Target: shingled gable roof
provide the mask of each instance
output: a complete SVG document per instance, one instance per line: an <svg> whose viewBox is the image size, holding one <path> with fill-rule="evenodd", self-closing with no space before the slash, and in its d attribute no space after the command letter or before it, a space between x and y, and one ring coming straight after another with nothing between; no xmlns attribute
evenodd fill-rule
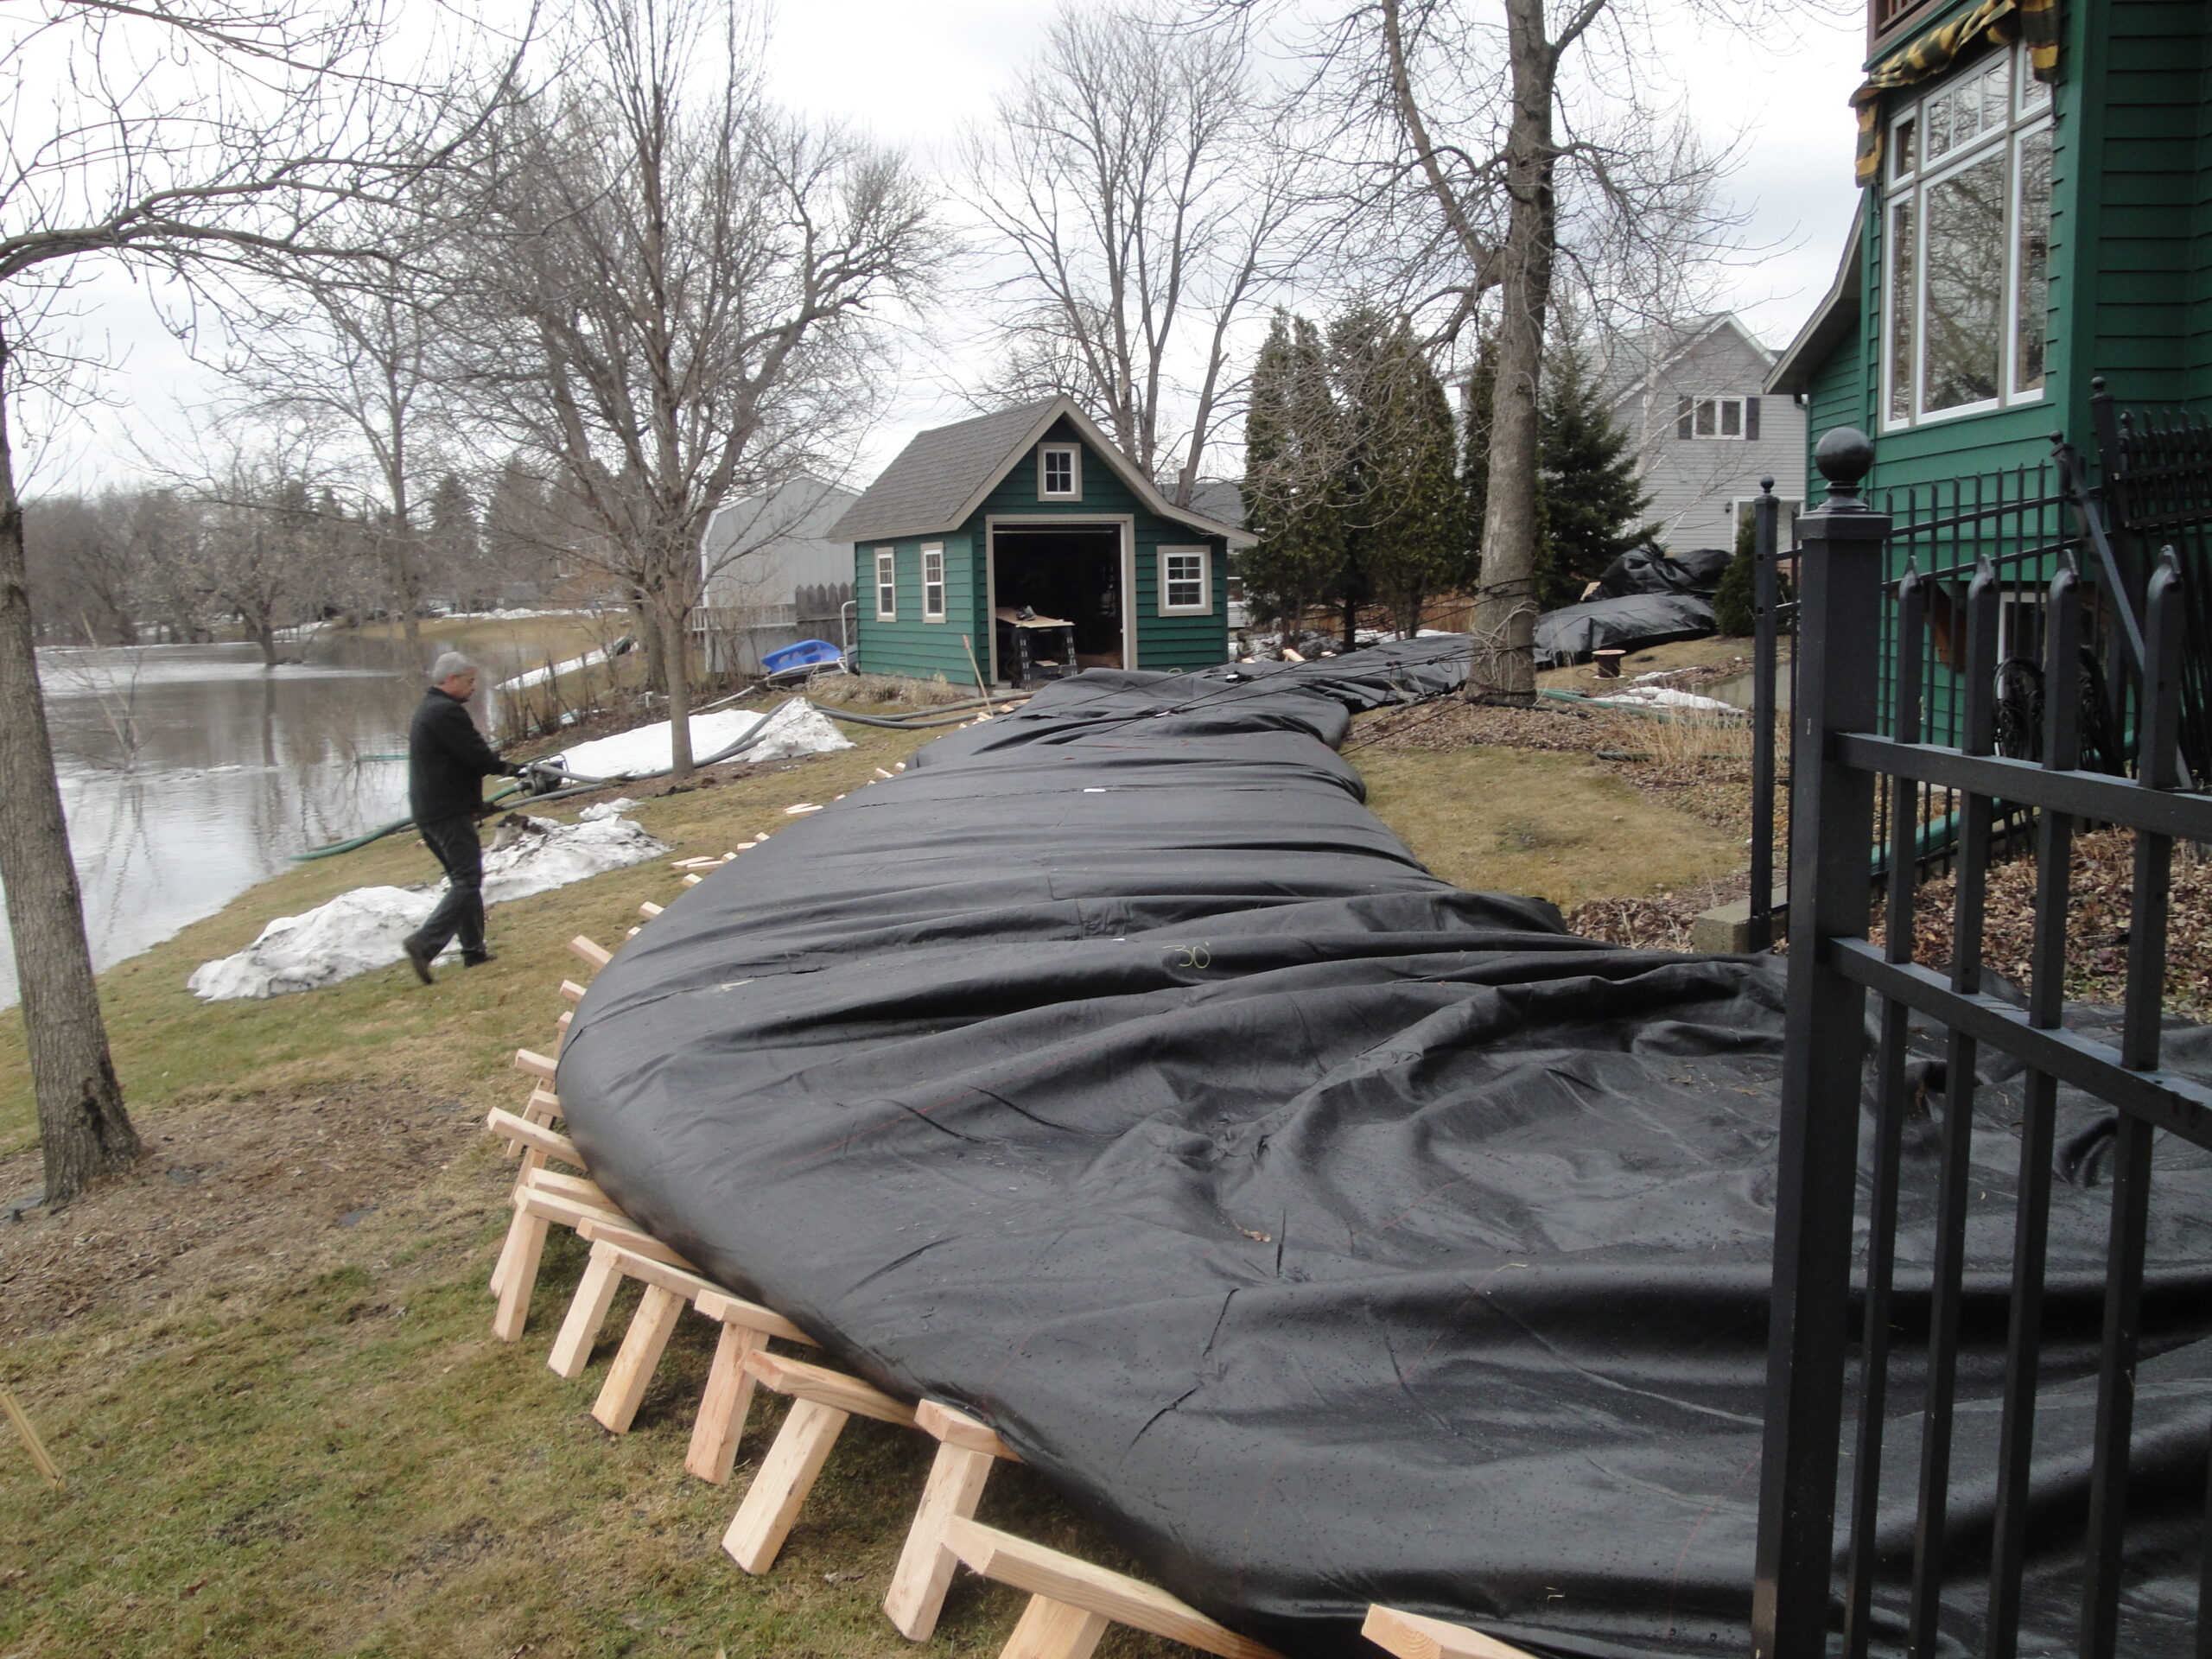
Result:
<svg viewBox="0 0 2212 1659"><path fill-rule="evenodd" d="M1240 528L1170 504L1072 401L1062 395L917 434L827 533L835 540L858 542L947 533L958 529L981 506L984 499L1060 419L1069 420L1089 448L1107 464L1150 512L1206 534L1227 537L1232 546L1249 545L1255 538Z"/></svg>

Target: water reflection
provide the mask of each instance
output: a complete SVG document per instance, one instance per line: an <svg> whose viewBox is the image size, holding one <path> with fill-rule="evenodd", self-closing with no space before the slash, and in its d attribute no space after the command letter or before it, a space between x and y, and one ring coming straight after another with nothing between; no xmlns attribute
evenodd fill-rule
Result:
<svg viewBox="0 0 2212 1659"><path fill-rule="evenodd" d="M289 648L302 661L264 671L253 646L225 645L41 651L41 672L95 963L104 969L213 912L245 887L289 867L290 854L385 823L405 812L405 766L397 760L423 682L401 642L350 636L312 639ZM0 918L0 1007L16 1001L15 966ZM493 661L493 674L513 671L514 665Z"/></svg>

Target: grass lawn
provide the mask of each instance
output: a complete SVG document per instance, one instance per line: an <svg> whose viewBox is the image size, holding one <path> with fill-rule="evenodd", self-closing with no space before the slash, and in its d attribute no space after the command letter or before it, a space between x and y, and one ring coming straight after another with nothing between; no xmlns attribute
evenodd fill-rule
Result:
<svg viewBox="0 0 2212 1659"><path fill-rule="evenodd" d="M921 1437L856 1419L773 1573L750 1580L720 1553L719 1540L780 1410L758 1404L732 1487L707 1486L681 1467L713 1334L687 1318L630 1436L609 1437L587 1416L605 1364L563 1382L543 1362L583 1254L565 1235L550 1247L524 1339L493 1341L485 1281L504 1225L512 1171L479 1128L484 1109L524 1097L512 1050L549 1046L571 934L617 944L645 899L665 903L681 889L664 860L493 910L497 963L419 987L403 964L315 994L201 1005L182 988L194 965L246 944L266 922L366 883L427 880L435 867L417 842L395 837L354 855L299 867L102 977L117 1062L149 1155L134 1172L58 1213L7 1211L39 1185L21 1027L0 1026L0 1370L42 1429L70 1484L53 1495L0 1429L0 1659L92 1655L415 1655L486 1659L612 1655L886 1656L912 1652L877 1609L927 1462ZM1379 813L1440 873L1471 886L1541 893L1556 900L1696 877L1732 856L1721 833L1664 811L1581 756L1475 748L1443 753L1357 753ZM643 801L633 815L679 855L721 853L753 831L790 830L784 806L856 788L925 739L860 728L856 747ZM1025 1468L995 1473L982 1518L1110 1564L1125 1564ZM936 1641L950 1655L995 1653L1020 1610L1016 1594L961 1576ZM1119 1656L1181 1651L1117 1630L1101 1651ZM607 1328L619 1339L634 1286Z"/></svg>
<svg viewBox="0 0 2212 1659"><path fill-rule="evenodd" d="M1369 803L1432 871L1465 888L1541 895L1567 910L1595 897L1647 897L1718 880L1742 865L1745 855L1740 840L1705 822L1665 806L1585 755L1483 746L1435 753L1369 750L1352 753L1369 785Z"/></svg>

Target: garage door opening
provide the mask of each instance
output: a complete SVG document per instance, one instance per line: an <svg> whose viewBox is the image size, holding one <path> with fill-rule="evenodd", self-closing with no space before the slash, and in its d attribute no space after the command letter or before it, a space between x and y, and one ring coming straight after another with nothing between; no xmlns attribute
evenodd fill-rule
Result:
<svg viewBox="0 0 2212 1659"><path fill-rule="evenodd" d="M1004 680L1013 668L1013 628L1025 615L1060 620L1072 627L1076 669L1124 666L1124 606L1122 579L1122 535L1117 527L994 529L991 535L993 627L992 675Z"/></svg>

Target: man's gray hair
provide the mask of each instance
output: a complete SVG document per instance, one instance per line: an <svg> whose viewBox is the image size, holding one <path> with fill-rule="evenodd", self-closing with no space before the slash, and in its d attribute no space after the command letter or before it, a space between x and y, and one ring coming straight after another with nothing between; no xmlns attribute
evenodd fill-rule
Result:
<svg viewBox="0 0 2212 1659"><path fill-rule="evenodd" d="M461 652L448 651L440 655L430 667L429 678L433 684L440 684L449 678L475 670L479 665Z"/></svg>

